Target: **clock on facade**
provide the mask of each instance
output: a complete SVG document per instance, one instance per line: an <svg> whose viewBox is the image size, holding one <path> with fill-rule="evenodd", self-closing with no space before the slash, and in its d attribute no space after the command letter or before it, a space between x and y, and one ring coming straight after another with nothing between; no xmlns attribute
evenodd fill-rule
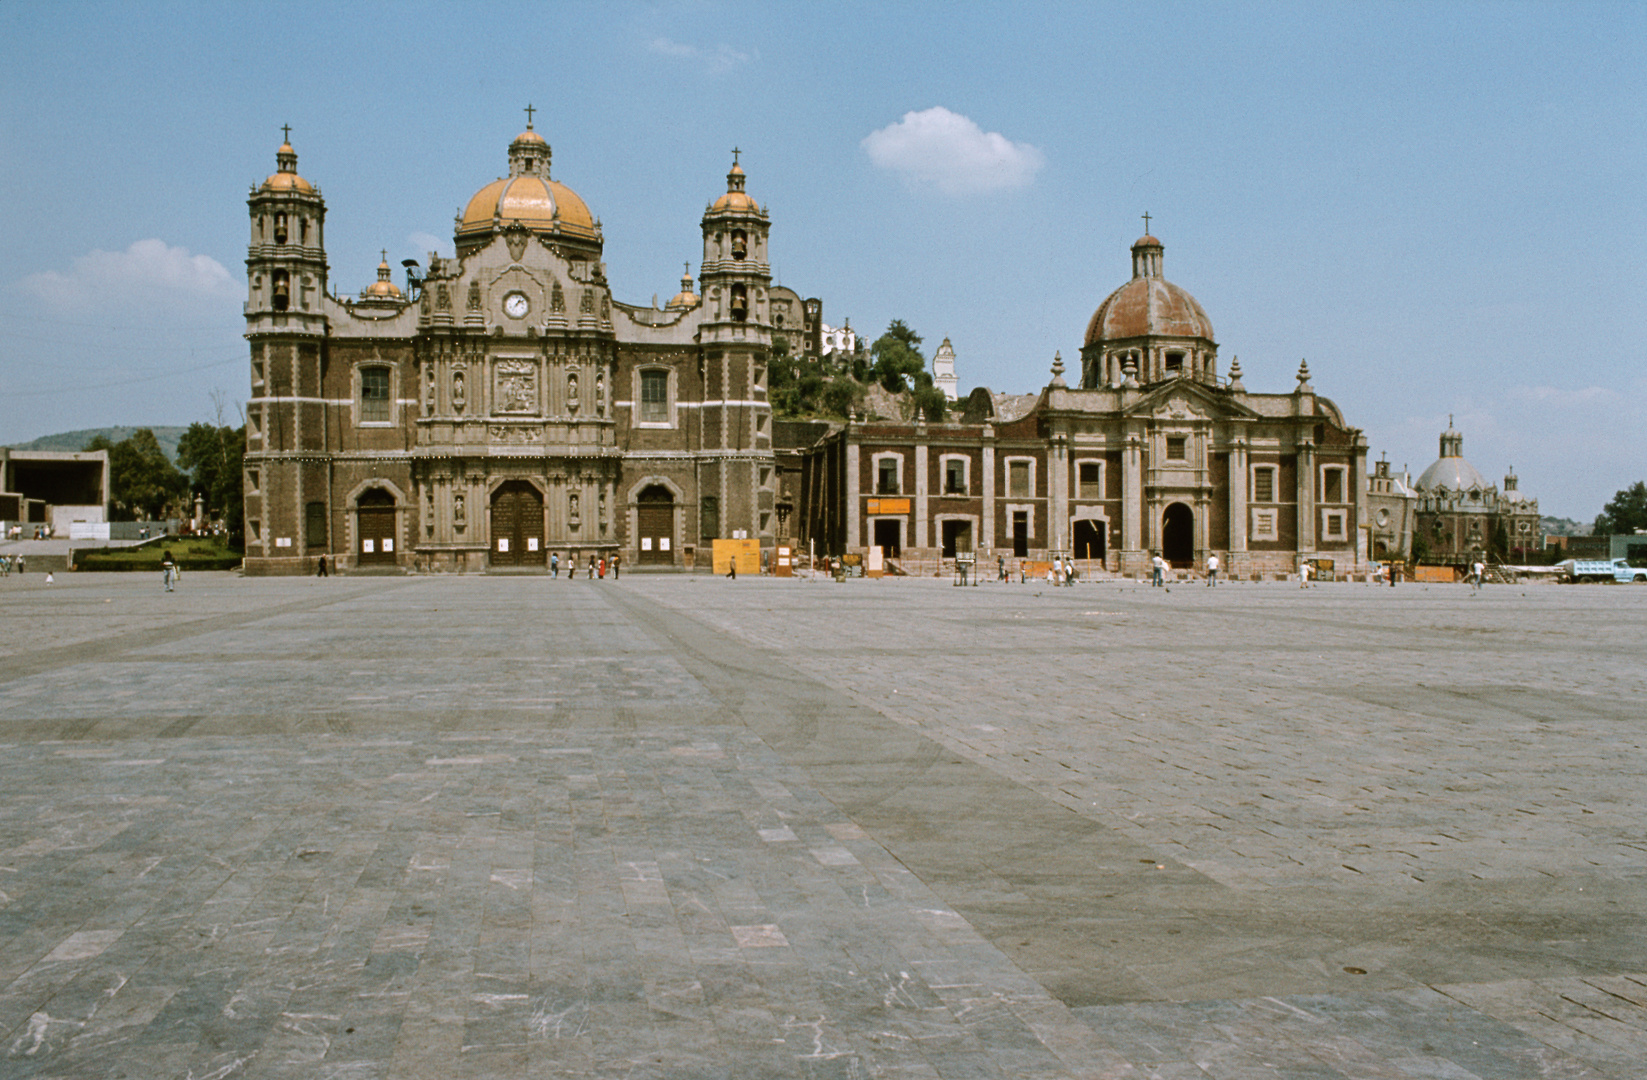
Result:
<svg viewBox="0 0 1647 1080"><path fill-rule="evenodd" d="M519 319L525 317L529 310L529 303L527 297L522 292L511 292L505 296L503 303L504 312L511 318Z"/></svg>

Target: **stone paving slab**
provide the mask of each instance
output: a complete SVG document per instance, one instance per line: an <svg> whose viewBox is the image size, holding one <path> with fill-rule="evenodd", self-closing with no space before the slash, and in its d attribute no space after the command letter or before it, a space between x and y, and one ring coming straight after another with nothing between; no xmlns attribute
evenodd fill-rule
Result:
<svg viewBox="0 0 1647 1080"><path fill-rule="evenodd" d="M1154 590L1126 583L957 589L932 581L820 582L654 576L572 584L539 578L264 579L191 573L177 594L130 575L63 575L0 585L11 614L0 671L0 1076L119 1077L1635 1077L1647 1056L1642 647L1647 589L1248 585Z"/></svg>

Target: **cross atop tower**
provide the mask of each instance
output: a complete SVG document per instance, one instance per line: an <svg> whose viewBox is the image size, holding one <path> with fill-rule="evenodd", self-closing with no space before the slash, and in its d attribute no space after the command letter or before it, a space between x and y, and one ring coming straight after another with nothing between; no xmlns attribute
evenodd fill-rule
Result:
<svg viewBox="0 0 1647 1080"><path fill-rule="evenodd" d="M532 126L533 114L535 111L534 107L530 104L524 108L528 118L527 129L532 131Z"/></svg>
<svg viewBox="0 0 1647 1080"><path fill-rule="evenodd" d="M287 124L282 126L283 136L283 142L289 143L289 134L291 129L289 124Z"/></svg>
<svg viewBox="0 0 1647 1080"><path fill-rule="evenodd" d="M739 148L734 147L732 151L734 158L734 166L738 166L738 159L741 152Z"/></svg>
<svg viewBox="0 0 1647 1080"><path fill-rule="evenodd" d="M1145 226L1145 235L1150 235L1150 220L1151 216L1147 211L1142 215Z"/></svg>

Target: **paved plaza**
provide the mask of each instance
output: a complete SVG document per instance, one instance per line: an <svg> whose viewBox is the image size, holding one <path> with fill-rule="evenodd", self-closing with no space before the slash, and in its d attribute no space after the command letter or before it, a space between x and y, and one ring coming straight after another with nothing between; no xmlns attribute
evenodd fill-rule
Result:
<svg viewBox="0 0 1647 1080"><path fill-rule="evenodd" d="M0 1078L836 1078L1632 1079L1647 1075L1647 587L1248 585L1150 587L1128 582L955 588L936 580L822 582L697 576L258 579L192 573L169 595L154 576L65 574L0 580Z"/></svg>

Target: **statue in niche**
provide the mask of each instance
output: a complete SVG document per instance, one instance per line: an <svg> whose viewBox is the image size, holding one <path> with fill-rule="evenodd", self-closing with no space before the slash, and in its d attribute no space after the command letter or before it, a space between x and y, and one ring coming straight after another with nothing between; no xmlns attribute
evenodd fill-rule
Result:
<svg viewBox="0 0 1647 1080"><path fill-rule="evenodd" d="M427 290L422 292L420 303L420 310L422 315L426 317L430 314L431 308L430 296Z"/></svg>
<svg viewBox="0 0 1647 1080"><path fill-rule="evenodd" d="M576 371L568 373L567 382L567 397L568 409L573 412L577 411L579 404L578 377Z"/></svg>
<svg viewBox="0 0 1647 1080"><path fill-rule="evenodd" d="M598 415L604 416L605 410L605 387L604 372L597 372L596 378L595 399L596 410Z"/></svg>
<svg viewBox="0 0 1647 1080"><path fill-rule="evenodd" d="M579 524L579 512L580 498L578 492L574 491L568 495L569 521L573 526Z"/></svg>
<svg viewBox="0 0 1647 1080"><path fill-rule="evenodd" d="M450 298L449 286L443 282L438 286L437 295L437 306L441 311L449 310L451 305Z"/></svg>
<svg viewBox="0 0 1647 1080"><path fill-rule="evenodd" d="M459 369L453 373L452 400L454 411L462 412L466 404L465 376L463 370Z"/></svg>
<svg viewBox="0 0 1647 1080"><path fill-rule="evenodd" d="M607 506L606 491L603 485L598 492L598 518L603 526L607 520Z"/></svg>
<svg viewBox="0 0 1647 1080"><path fill-rule="evenodd" d="M429 363L426 374L425 411L425 416L433 413L435 407L436 389L436 377L433 362Z"/></svg>
<svg viewBox="0 0 1647 1080"><path fill-rule="evenodd" d="M586 288L582 292L580 303L580 314L586 315L593 314L594 309L593 302L593 289Z"/></svg>
<svg viewBox="0 0 1647 1080"><path fill-rule="evenodd" d="M465 496L461 491L454 495L453 508L453 521L455 526L462 528L466 522L466 511Z"/></svg>
<svg viewBox="0 0 1647 1080"><path fill-rule="evenodd" d="M470 311L479 311L481 307L481 292L478 281L472 281L468 292L467 309Z"/></svg>
<svg viewBox="0 0 1647 1080"><path fill-rule="evenodd" d="M603 294L601 299L600 314L601 321L610 321L610 300L608 296Z"/></svg>
<svg viewBox="0 0 1647 1080"><path fill-rule="evenodd" d="M565 313L565 303L564 294L560 283L557 279L553 285L551 300L551 310L556 313Z"/></svg>

